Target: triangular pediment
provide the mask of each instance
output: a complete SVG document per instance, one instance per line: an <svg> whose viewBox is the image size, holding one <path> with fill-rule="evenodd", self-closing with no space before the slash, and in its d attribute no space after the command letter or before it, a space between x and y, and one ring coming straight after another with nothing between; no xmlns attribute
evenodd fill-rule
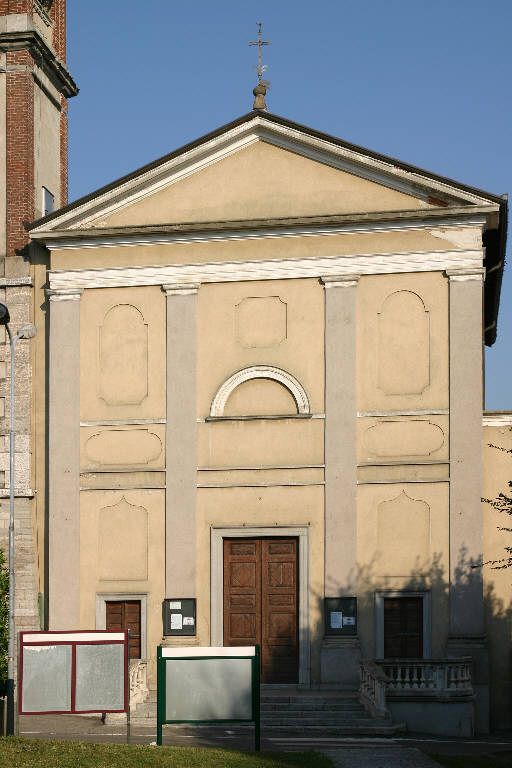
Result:
<svg viewBox="0 0 512 768"><path fill-rule="evenodd" d="M81 231L213 222L259 220L410 211L440 207L490 204L493 197L420 170L398 165L396 161L316 132L272 115L251 113L245 117L58 211L34 225L32 235L66 230Z"/></svg>
<svg viewBox="0 0 512 768"><path fill-rule="evenodd" d="M110 227L159 225L167 223L224 221L331 215L355 212L364 213L379 211L408 210L429 206L427 202L409 195L261 140L257 141L156 192L108 214L95 222L96 226Z"/></svg>

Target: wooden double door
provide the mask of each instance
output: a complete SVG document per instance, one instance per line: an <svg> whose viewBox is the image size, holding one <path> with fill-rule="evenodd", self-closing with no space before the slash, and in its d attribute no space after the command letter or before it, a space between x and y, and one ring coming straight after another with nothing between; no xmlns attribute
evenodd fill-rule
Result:
<svg viewBox="0 0 512 768"><path fill-rule="evenodd" d="M298 682L299 647L298 642L298 540L294 538L250 538L224 539L224 646L259 645L261 650L261 682L266 683L294 684Z"/></svg>

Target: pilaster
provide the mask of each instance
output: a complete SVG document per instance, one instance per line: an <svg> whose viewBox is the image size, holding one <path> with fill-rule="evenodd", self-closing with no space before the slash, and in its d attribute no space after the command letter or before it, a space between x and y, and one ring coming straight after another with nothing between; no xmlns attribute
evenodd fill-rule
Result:
<svg viewBox="0 0 512 768"><path fill-rule="evenodd" d="M356 291L358 276L322 277L325 288L325 520L325 595L334 597L355 595L357 535L357 510L356 506L357 476L356 432L357 412L356 369Z"/></svg>
<svg viewBox="0 0 512 768"><path fill-rule="evenodd" d="M48 560L49 628L53 630L65 629L72 630L80 628L80 514L79 501L80 455L79 436L80 414L80 304L81 288L67 291L48 291L50 310L49 377L49 508L48 512L49 544Z"/></svg>
<svg viewBox="0 0 512 768"><path fill-rule="evenodd" d="M489 724L488 701L488 667L487 646L485 638L483 576L481 567L483 547L482 494L482 431L483 403L483 287L484 269L455 269L445 271L449 279L450 329L449 353L450 357L450 630L447 645L447 656L473 656L473 683L476 693L476 728L478 732L488 732Z"/></svg>
<svg viewBox="0 0 512 768"><path fill-rule="evenodd" d="M162 285L167 297L167 411L166 446L166 597L196 598L196 497L197 475L197 301L198 283L175 283Z"/></svg>
<svg viewBox="0 0 512 768"><path fill-rule="evenodd" d="M458 636L466 634L482 634L484 629L482 570L471 566L480 564L482 559L482 460L481 447L483 404L483 340L482 329L483 269L471 270L446 270L449 281L450 323L450 505L450 634Z"/></svg>
<svg viewBox="0 0 512 768"><path fill-rule="evenodd" d="M321 278L325 288L325 578L324 597L356 596L357 578L357 442L356 300L357 275L340 275ZM321 685L352 688L359 683L360 642L358 636L350 637L325 637L322 644L321 657Z"/></svg>

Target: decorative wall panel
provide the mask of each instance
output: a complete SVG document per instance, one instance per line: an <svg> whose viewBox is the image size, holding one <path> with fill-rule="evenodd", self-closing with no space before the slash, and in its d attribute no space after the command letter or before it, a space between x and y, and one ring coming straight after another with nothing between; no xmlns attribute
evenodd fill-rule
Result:
<svg viewBox="0 0 512 768"><path fill-rule="evenodd" d="M100 330L100 343L99 347L100 359L100 396L108 405L129 405L140 404L148 395L148 327L141 312L134 306L127 304L121 304L111 308L106 314Z"/></svg>
<svg viewBox="0 0 512 768"><path fill-rule="evenodd" d="M279 296L269 296L265 297L245 297L235 308L235 331L237 340L240 345L247 348L260 348L276 346L285 340L287 335L287 304L281 300Z"/></svg>
<svg viewBox="0 0 512 768"><path fill-rule="evenodd" d="M88 423L102 423L161 419L166 417L166 297L160 286L129 288L111 288L85 290L80 300L80 421Z"/></svg>
<svg viewBox="0 0 512 768"><path fill-rule="evenodd" d="M440 426L429 421L411 419L399 421L380 421L367 429L363 437L363 444L365 455L378 458L395 458L404 456L427 457L441 449L445 440L445 435Z"/></svg>
<svg viewBox="0 0 512 768"><path fill-rule="evenodd" d="M378 343L378 386L385 393L391 395L421 394L430 383L430 360L429 315L420 296L412 291L402 290L391 294L386 298L378 315L379 338Z"/></svg>
<svg viewBox="0 0 512 768"><path fill-rule="evenodd" d="M163 449L162 439L150 429L138 429L114 429L101 431L88 438L85 447L85 458L88 463L109 466L123 466L149 464L159 458Z"/></svg>
<svg viewBox="0 0 512 768"><path fill-rule="evenodd" d="M425 412L447 410L449 406L449 377L448 278L440 272L361 276L357 289L357 367L358 413L386 413L415 411Z"/></svg>
<svg viewBox="0 0 512 768"><path fill-rule="evenodd" d="M157 423L153 424L102 426L80 426L80 467L82 472L87 470L103 472L107 469L113 471L124 469L142 470L147 469L163 469L165 465L165 424Z"/></svg>

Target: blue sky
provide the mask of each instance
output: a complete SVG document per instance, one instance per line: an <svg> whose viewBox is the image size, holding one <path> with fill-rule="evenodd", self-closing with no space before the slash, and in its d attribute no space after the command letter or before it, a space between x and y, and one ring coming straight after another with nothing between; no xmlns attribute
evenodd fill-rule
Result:
<svg viewBox="0 0 512 768"><path fill-rule="evenodd" d="M389 0L260 0L256 3L239 0L180 2L176 0L68 0L68 65L81 90L70 103L70 201L158 157L251 110L256 50L246 44L257 36L256 21L262 21L264 38L273 44L262 49L271 87L267 102L269 111L454 179L497 194L512 191L511 128L511 66L512 2L508 0ZM486 354L486 408L511 410L512 277L505 271L497 342Z"/></svg>

